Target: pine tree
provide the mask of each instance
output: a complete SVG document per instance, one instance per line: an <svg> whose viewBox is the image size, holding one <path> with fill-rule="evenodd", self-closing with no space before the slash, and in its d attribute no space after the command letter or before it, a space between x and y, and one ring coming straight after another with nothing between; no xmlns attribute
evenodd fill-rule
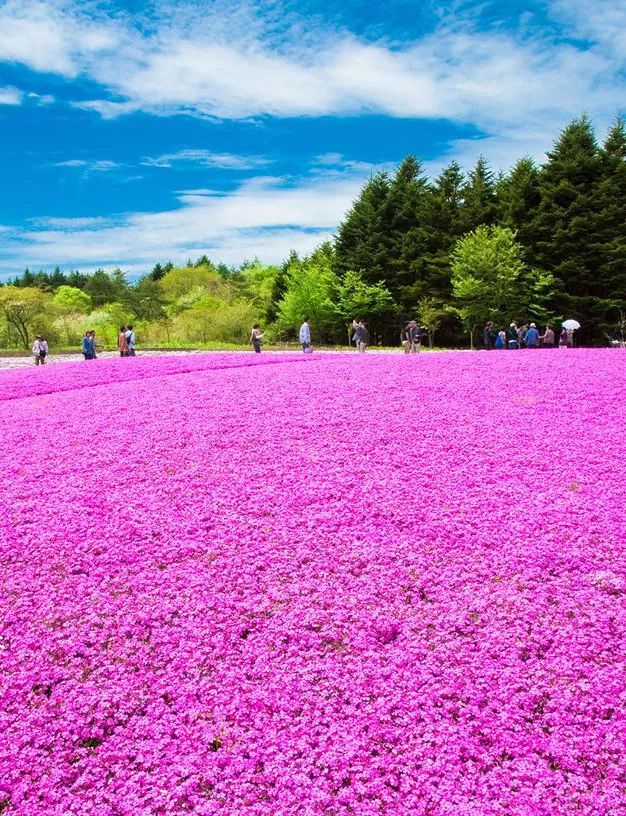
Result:
<svg viewBox="0 0 626 816"><path fill-rule="evenodd" d="M532 227L532 223L540 203L539 178L539 170L531 158L526 157L519 160L508 175L503 177L497 185L498 222L503 226L510 228L517 233L517 240L526 248L532 247L535 239Z"/></svg>
<svg viewBox="0 0 626 816"><path fill-rule="evenodd" d="M390 228L388 202L391 184L388 175L383 171L372 176L363 188L359 196L338 229L335 245L335 268L340 277L350 270L360 273L366 282L373 283L386 280L389 274Z"/></svg>
<svg viewBox="0 0 626 816"><path fill-rule="evenodd" d="M401 163L391 183L389 195L387 200L385 221L389 223L390 236L389 257L389 271L387 279L387 285L397 301L401 302L405 299L403 293L411 288L415 280L415 270L411 265L411 245L418 253L420 249L420 211L429 188L428 181L423 173L421 164L414 156L409 155Z"/></svg>
<svg viewBox="0 0 626 816"><path fill-rule="evenodd" d="M461 216L464 222L465 231L469 232L481 225L490 225L496 222L497 214L496 188L495 177L485 158L481 156L478 160L476 166L468 173L468 180L463 192L463 206L461 212Z"/></svg>
<svg viewBox="0 0 626 816"><path fill-rule="evenodd" d="M597 214L596 226L597 238L596 248L600 256L600 265L595 290L598 301L597 307L603 310L603 323L601 330L607 334L610 328L618 322L620 313L626 313L626 126L624 120L620 118L610 130L600 152L601 160L601 178L596 191L595 207Z"/></svg>
<svg viewBox="0 0 626 816"><path fill-rule="evenodd" d="M428 297L441 301L449 300L451 294L450 275L450 258L453 247L464 231L462 215L464 177L460 166L453 161L439 176L421 199L417 217L417 225L406 234L402 256L412 275L412 284L401 292L401 302L406 312L413 311L419 300Z"/></svg>
<svg viewBox="0 0 626 816"><path fill-rule="evenodd" d="M571 122L562 132L540 174L539 185L541 201L530 227L536 237L530 258L536 266L552 272L562 285L565 297L560 305L566 314L576 317L584 324L586 337L597 332L603 317L595 302L596 286L601 262L595 230L597 225L595 210L597 188L602 176L602 162L592 125L585 115Z"/></svg>

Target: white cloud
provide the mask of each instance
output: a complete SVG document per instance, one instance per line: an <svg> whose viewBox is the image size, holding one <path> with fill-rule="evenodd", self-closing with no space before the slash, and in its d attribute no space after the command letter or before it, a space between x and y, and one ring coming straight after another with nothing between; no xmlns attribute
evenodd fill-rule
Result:
<svg viewBox="0 0 626 816"><path fill-rule="evenodd" d="M545 132L584 109L600 117L622 106L626 84L621 71L626 13L624 0L597 0L591 7L580 0L553 0L551 12L593 42L568 43L533 29L527 20L519 31L508 33L501 28L479 31L468 15L445 19L435 32L401 46L361 41L346 31L331 31L314 22L307 25L287 13L279 26L279 14L266 20L260 11L255 14L245 5L238 11L226 1L200 13L196 4L161 4L161 15L143 28L122 15L90 17L91 3L8 1L0 9L0 59L22 62L35 70L55 72L70 78L82 73L103 86L103 97L73 103L108 118L140 110L163 115L180 112L203 116L236 119L258 116L302 116L347 115L375 112L391 116L428 119L439 118L473 124L495 135L513 125L542 122Z"/></svg>
<svg viewBox="0 0 626 816"><path fill-rule="evenodd" d="M52 104L56 101L54 96L49 94L41 94L34 92L29 92L26 97L32 102L41 105L47 105Z"/></svg>
<svg viewBox="0 0 626 816"><path fill-rule="evenodd" d="M262 156L246 156L227 153L216 153L203 149L184 149L176 152L164 154L157 157L145 157L141 163L148 166L169 168L178 163L191 163L207 167L232 170L249 170L267 165L271 162Z"/></svg>
<svg viewBox="0 0 626 816"><path fill-rule="evenodd" d="M10 86L5 87L0 87L0 105L8 105L12 106L22 104L23 93L18 89Z"/></svg>
<svg viewBox="0 0 626 816"><path fill-rule="evenodd" d="M571 26L573 33L577 36L586 38L602 46L615 56L622 59L626 56L626 0L594 0L590 2L586 0L553 0L552 5L553 13Z"/></svg>
<svg viewBox="0 0 626 816"><path fill-rule="evenodd" d="M263 176L248 180L229 193L192 190L179 192L179 208L155 213L144 212L121 214L111 218L41 219L24 229L9 228L0 240L0 275L8 276L24 266L44 266L52 264L89 268L101 265L117 265L145 271L158 260L171 259L177 263L205 253L216 260L234 264L256 255L268 262L280 262L292 248L308 253L321 241L329 238L363 182L363 175L347 171L342 174L315 174L300 181Z"/></svg>
<svg viewBox="0 0 626 816"><path fill-rule="evenodd" d="M117 169L121 166L117 162L108 160L94 160L73 159L55 163L54 166L59 167L77 168L89 172L106 172Z"/></svg>

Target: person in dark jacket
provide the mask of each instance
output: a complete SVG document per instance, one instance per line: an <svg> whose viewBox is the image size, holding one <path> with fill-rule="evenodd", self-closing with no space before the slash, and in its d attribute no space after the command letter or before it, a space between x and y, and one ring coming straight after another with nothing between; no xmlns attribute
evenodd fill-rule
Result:
<svg viewBox="0 0 626 816"><path fill-rule="evenodd" d="M486 350L490 350L494 348L495 342L498 334L494 331L493 322L489 321L485 326L483 332L483 340L484 346Z"/></svg>
<svg viewBox="0 0 626 816"><path fill-rule="evenodd" d="M507 334L507 344L509 349L519 349L518 329L517 325L513 322L511 322Z"/></svg>

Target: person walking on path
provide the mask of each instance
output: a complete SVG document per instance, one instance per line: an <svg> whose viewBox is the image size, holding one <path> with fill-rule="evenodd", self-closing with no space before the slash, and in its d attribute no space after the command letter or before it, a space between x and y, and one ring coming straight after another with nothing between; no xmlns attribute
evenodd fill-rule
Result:
<svg viewBox="0 0 626 816"><path fill-rule="evenodd" d="M311 350L311 334L309 320L307 316L304 321L300 328L299 333L299 341L305 353Z"/></svg>
<svg viewBox="0 0 626 816"><path fill-rule="evenodd" d="M260 329L259 323L255 323L252 327L250 337L250 341L253 347L255 353L261 353L261 340L264 336Z"/></svg>
<svg viewBox="0 0 626 816"><path fill-rule="evenodd" d="M537 348L539 341L539 333L536 327L536 323L531 323L525 334L525 343L527 348Z"/></svg>
<svg viewBox="0 0 626 816"><path fill-rule="evenodd" d="M501 350L506 349L506 333L503 329L497 333L495 341L494 348L497 350Z"/></svg>
<svg viewBox="0 0 626 816"><path fill-rule="evenodd" d="M539 338L543 346L547 348L553 348L555 341L555 335L550 325L546 325L546 327L543 335Z"/></svg>
<svg viewBox="0 0 626 816"><path fill-rule="evenodd" d="M129 351L128 344L126 336L126 327L122 325L119 332L118 337L118 341L117 345L120 357L125 357L129 356Z"/></svg>
<svg viewBox="0 0 626 816"><path fill-rule="evenodd" d="M48 353L48 343L41 335L37 335L32 347L32 353L34 357L35 365L41 365L45 364L45 359Z"/></svg>
<svg viewBox="0 0 626 816"><path fill-rule="evenodd" d="M128 324L125 334L128 348L128 356L136 357L135 348L136 340L136 336L132 324Z"/></svg>
<svg viewBox="0 0 626 816"><path fill-rule="evenodd" d="M519 349L518 329L516 324L511 321L507 335L509 349Z"/></svg>

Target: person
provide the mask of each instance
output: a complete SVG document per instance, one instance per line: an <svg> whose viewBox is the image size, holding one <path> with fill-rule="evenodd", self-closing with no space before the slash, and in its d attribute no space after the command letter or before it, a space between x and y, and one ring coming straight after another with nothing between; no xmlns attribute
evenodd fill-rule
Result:
<svg viewBox="0 0 626 816"><path fill-rule="evenodd" d="M502 330L497 333L494 345L494 349L506 349L506 331Z"/></svg>
<svg viewBox="0 0 626 816"><path fill-rule="evenodd" d="M126 326L122 325L119 332L118 337L118 350L121 357L125 357L129 356L129 351L128 344L126 336Z"/></svg>
<svg viewBox="0 0 626 816"><path fill-rule="evenodd" d="M508 347L510 349L519 349L518 329L515 322L511 322L507 333Z"/></svg>
<svg viewBox="0 0 626 816"><path fill-rule="evenodd" d="M364 322L360 319L358 326L359 334L359 338L357 347L360 352L365 352L369 343L369 332Z"/></svg>
<svg viewBox="0 0 626 816"><path fill-rule="evenodd" d="M307 316L300 328L299 333L299 341L302 348L305 353L311 349L311 335L310 328L309 319Z"/></svg>
<svg viewBox="0 0 626 816"><path fill-rule="evenodd" d="M45 364L45 359L48 353L48 342L40 335L36 335L36 337L32 347L32 353L34 357L35 365Z"/></svg>
<svg viewBox="0 0 626 816"><path fill-rule="evenodd" d="M625 342L624 329L619 325L613 329L611 336L611 346L615 348L623 348L626 346Z"/></svg>
<svg viewBox="0 0 626 816"><path fill-rule="evenodd" d="M497 336L493 328L493 322L489 321L485 326L483 332L483 338L484 346L486 350L490 350L494 348L494 344Z"/></svg>
<svg viewBox="0 0 626 816"><path fill-rule="evenodd" d="M353 319L352 324L352 330L353 332L352 337L352 341L357 349L359 348L360 336L360 319Z"/></svg>
<svg viewBox="0 0 626 816"><path fill-rule="evenodd" d="M528 324L523 324L517 329L518 341L518 347L521 348L525 345L526 335L528 328Z"/></svg>
<svg viewBox="0 0 626 816"><path fill-rule="evenodd" d="M414 319L407 324L405 334L407 342L405 346L405 353L416 353L420 351L421 345L421 331L418 324Z"/></svg>
<svg viewBox="0 0 626 816"><path fill-rule="evenodd" d="M254 353L261 353L261 339L264 335L260 332L260 324L256 323L252 326L250 337L250 341L254 349Z"/></svg>
<svg viewBox="0 0 626 816"><path fill-rule="evenodd" d="M568 334L566 329L562 328L559 338L559 348L568 348Z"/></svg>
<svg viewBox="0 0 626 816"><path fill-rule="evenodd" d="M525 343L527 348L537 348L539 340L539 333L536 327L536 323L531 323L525 334Z"/></svg>
<svg viewBox="0 0 626 816"><path fill-rule="evenodd" d="M95 338L91 330L87 330L82 340L82 351L85 360L91 360L96 358L95 349Z"/></svg>
<svg viewBox="0 0 626 816"><path fill-rule="evenodd" d="M135 349L136 340L136 336L132 324L128 324L125 334L128 348L128 356L136 356Z"/></svg>
<svg viewBox="0 0 626 816"><path fill-rule="evenodd" d="M550 325L546 325L546 328L543 335L539 338L542 343L543 347L552 348L554 347L555 337L554 332Z"/></svg>

